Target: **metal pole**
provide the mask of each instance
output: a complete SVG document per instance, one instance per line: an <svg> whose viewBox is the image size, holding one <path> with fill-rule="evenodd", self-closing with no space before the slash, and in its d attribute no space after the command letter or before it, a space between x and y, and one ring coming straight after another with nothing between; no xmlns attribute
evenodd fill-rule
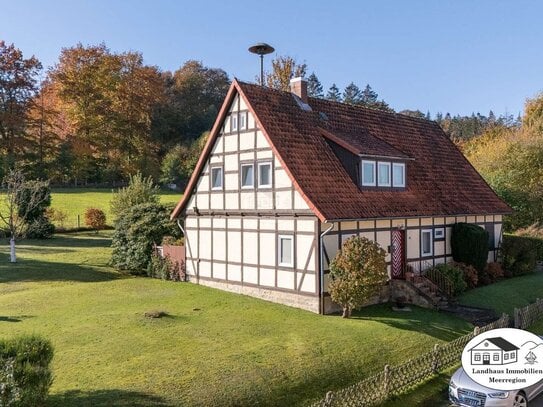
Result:
<svg viewBox="0 0 543 407"><path fill-rule="evenodd" d="M264 86L264 76L263 67L263 54L261 54L260 57L261 73L260 78L260 82L261 86Z"/></svg>

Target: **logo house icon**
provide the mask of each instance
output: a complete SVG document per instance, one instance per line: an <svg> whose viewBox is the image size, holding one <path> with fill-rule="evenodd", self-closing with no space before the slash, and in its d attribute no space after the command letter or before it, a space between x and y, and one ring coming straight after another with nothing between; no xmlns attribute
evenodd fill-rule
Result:
<svg viewBox="0 0 543 407"><path fill-rule="evenodd" d="M503 365L517 362L519 348L501 337L495 337L491 338L487 338L469 350L471 353L471 365Z"/></svg>

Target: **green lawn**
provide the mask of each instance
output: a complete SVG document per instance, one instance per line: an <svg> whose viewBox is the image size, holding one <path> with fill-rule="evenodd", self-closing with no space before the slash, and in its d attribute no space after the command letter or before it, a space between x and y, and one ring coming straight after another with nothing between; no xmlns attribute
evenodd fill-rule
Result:
<svg viewBox="0 0 543 407"><path fill-rule="evenodd" d="M348 321L336 316L321 316L296 309L187 283L175 283L120 275L108 267L110 233L59 235L47 242L27 241L19 245L19 263L14 266L7 262L7 245L2 245L0 255L0 316L0 338L25 333L37 333L50 339L56 348L53 366L55 379L51 392L50 405L75 406L223 406L280 406L303 405L309 401L323 396L327 390L339 389L383 368L385 363L398 363L443 341L449 341L471 329L466 322L437 312L415 308L411 313L395 313L386 305L369 307ZM166 310L171 316L158 320L148 320L142 315L146 310Z"/></svg>
<svg viewBox="0 0 543 407"><path fill-rule="evenodd" d="M67 219L64 223L64 227L69 228L73 228L77 227L77 215L80 215L80 220L81 226L84 226L84 214L87 207L94 207L103 210L106 214L107 223L111 225L112 221L110 210L110 203L114 189L67 188L52 189L52 207L63 211L68 215ZM177 203L183 194L179 192L160 190L161 203ZM58 227L60 225L56 222Z"/></svg>

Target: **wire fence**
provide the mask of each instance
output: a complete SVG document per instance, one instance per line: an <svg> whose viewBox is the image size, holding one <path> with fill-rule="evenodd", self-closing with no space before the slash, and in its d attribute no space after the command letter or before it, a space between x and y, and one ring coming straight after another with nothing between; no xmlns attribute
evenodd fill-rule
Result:
<svg viewBox="0 0 543 407"><path fill-rule="evenodd" d="M391 397L400 395L410 390L444 370L458 364L463 350L467 343L476 336L491 329L504 328L512 326L522 329L528 328L535 323L543 320L543 300L537 299L535 303L519 309L514 309L514 319L505 313L497 320L482 327L475 327L472 332L445 344L436 344L432 351L423 354L400 365L394 366L386 365L382 371L355 384L340 390L328 392L324 398L314 403L310 407L345 407L374 406L382 403Z"/></svg>

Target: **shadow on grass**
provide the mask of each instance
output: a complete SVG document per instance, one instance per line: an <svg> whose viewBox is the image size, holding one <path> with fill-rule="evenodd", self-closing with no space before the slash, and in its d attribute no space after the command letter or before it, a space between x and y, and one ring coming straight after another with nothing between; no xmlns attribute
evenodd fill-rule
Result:
<svg viewBox="0 0 543 407"><path fill-rule="evenodd" d="M0 322L19 322L23 321L21 319L7 316L0 316Z"/></svg>
<svg viewBox="0 0 543 407"><path fill-rule="evenodd" d="M169 403L159 396L138 392L112 389L114 390L106 390L84 391L75 390L49 396L47 403L48 406L75 406L79 407L83 406L94 407L145 407L149 406L168 407L173 407L173 404Z"/></svg>

